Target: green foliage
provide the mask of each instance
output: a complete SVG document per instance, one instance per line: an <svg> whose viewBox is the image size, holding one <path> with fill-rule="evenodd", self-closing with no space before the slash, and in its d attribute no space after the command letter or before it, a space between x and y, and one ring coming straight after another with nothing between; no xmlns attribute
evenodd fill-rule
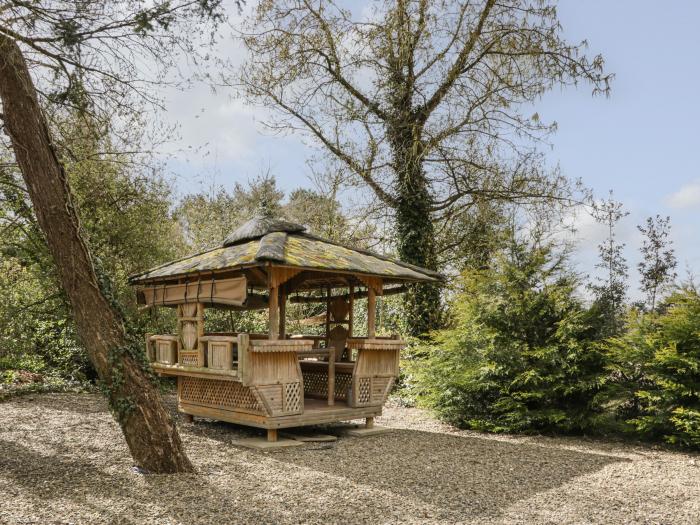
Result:
<svg viewBox="0 0 700 525"><path fill-rule="evenodd" d="M700 448L700 297L695 289L684 288L671 295L664 303L660 312L643 313L635 310L629 316L627 330L622 336L607 341L605 345L606 353L613 379L607 394L629 426L627 430L647 439L663 439L670 443Z"/></svg>
<svg viewBox="0 0 700 525"><path fill-rule="evenodd" d="M590 428L598 409L595 397L605 379L601 354L596 350L587 313L575 295L577 281L567 268L565 255L555 254L551 246L529 247L514 240L508 249L498 256L492 269L465 271L451 306L452 323L449 328L433 333L431 342L416 349L418 360L412 364L409 380L422 403L433 408L445 419L461 427L498 432L582 431Z"/></svg>
<svg viewBox="0 0 700 525"><path fill-rule="evenodd" d="M183 230L188 251L202 251L220 245L224 238L258 211L264 208L266 212L275 215L280 215L284 193L277 188L275 179L269 176L261 176L251 181L247 187L237 183L231 193L222 187L213 187L206 191L186 196L177 207L174 212Z"/></svg>
<svg viewBox="0 0 700 525"><path fill-rule="evenodd" d="M171 189L156 173L144 173L144 164L132 155L109 153L115 149L107 138L108 134L83 115L76 115L57 124L57 135L62 139L59 149L82 218L81 227L95 257L95 265L99 276L112 283L110 297L125 307L124 312L138 333L168 331L172 325L167 316L136 316L133 290L127 285L126 276L180 255L184 246L179 225L170 215ZM66 298L60 287L50 255L37 225L20 174L8 167L0 172L0 243L3 258L0 262L0 293L4 299L0 304L0 359L6 372L21 373L37 368L25 368L28 361L34 362L46 381L53 377L70 383L95 380L95 373L76 334Z"/></svg>

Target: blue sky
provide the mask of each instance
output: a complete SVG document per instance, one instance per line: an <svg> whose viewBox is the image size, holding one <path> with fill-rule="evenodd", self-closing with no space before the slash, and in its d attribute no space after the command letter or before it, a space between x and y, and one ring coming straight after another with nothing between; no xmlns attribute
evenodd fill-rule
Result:
<svg viewBox="0 0 700 525"><path fill-rule="evenodd" d="M637 278L635 268L640 240L635 227L648 215L671 215L680 274L689 266L700 272L700 253L696 225L700 216L700 175L695 157L700 149L700 102L697 95L700 84L700 33L695 26L700 18L700 2L687 0L664 2L645 0L561 0L558 11L566 38L572 42L587 39L591 53L603 53L607 70L615 74L610 97L592 97L589 85L549 92L535 109L545 121L557 121L559 128L547 150L548 163L558 164L567 176L581 179L603 197L611 189L631 213L620 226L620 234L627 246L633 283ZM213 93L206 85L198 85L189 91L166 93L169 121L180 124L181 139L171 146L168 167L181 194L215 182L229 187L270 169L284 189L310 185L305 159L314 152L297 136L277 137L264 134L260 121L266 116L263 109L249 107L226 91ZM579 246L575 256L580 271L592 273L596 255L595 247L604 233L588 218L582 215L576 220L579 227ZM239 43L227 42L224 51L235 61L243 58Z"/></svg>
<svg viewBox="0 0 700 525"><path fill-rule="evenodd" d="M587 38L592 52L604 54L607 69L616 74L610 98L592 98L587 87L549 93L537 108L543 118L557 121L559 128L551 140L554 148L547 154L551 162L558 162L568 177L579 177L601 195L611 189L631 214L621 224L621 234L628 247L627 253L633 266L638 262L637 248L640 240L635 228L647 215L671 215L674 241L679 262L679 274L684 275L687 267L700 271L700 248L697 225L700 214L700 171L697 166L697 155L700 150L700 100L697 95L700 82L700 34L697 30L697 22L700 18L700 2L687 0L667 2L620 0L563 0L559 7L559 16L567 38L576 41ZM595 257L594 246L602 233L584 219L580 228L581 240L577 255L582 270L589 271ZM636 281L636 271L630 275Z"/></svg>

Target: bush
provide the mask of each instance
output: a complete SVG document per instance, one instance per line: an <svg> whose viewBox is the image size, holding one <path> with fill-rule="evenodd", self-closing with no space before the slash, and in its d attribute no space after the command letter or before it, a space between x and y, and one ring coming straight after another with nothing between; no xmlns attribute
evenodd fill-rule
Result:
<svg viewBox="0 0 700 525"><path fill-rule="evenodd" d="M451 304L452 325L447 329L433 334L430 343L416 350L419 357L411 366L409 379L420 403L435 409L441 417L460 427L497 432L535 432L550 431L579 432L590 428L599 410L595 397L604 382L605 371L602 356L595 346L595 329L575 293L577 279L566 267L566 256L554 254L552 247L532 248L514 241L490 269L462 275L461 288Z"/></svg>
<svg viewBox="0 0 700 525"><path fill-rule="evenodd" d="M606 393L618 409L619 415L629 426L627 430L647 439L662 439L669 443L698 448L700 444L700 297L695 289L686 288L672 294L661 307L659 312L643 313L635 310L629 315L626 332L622 336L611 339L604 344L612 379Z"/></svg>

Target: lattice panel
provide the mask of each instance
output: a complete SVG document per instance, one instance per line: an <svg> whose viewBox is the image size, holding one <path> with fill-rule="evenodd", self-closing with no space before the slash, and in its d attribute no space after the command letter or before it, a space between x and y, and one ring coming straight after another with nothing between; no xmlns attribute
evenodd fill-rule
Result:
<svg viewBox="0 0 700 525"><path fill-rule="evenodd" d="M348 392L351 387L352 381L352 374L336 374L335 383L335 399L346 400Z"/></svg>
<svg viewBox="0 0 700 525"><path fill-rule="evenodd" d="M180 351L179 358L179 364L185 366L199 366L199 352L190 352Z"/></svg>
<svg viewBox="0 0 700 525"><path fill-rule="evenodd" d="M301 390L300 383L296 382L297 383L288 383L284 385L284 412L298 412L301 408Z"/></svg>
<svg viewBox="0 0 700 525"><path fill-rule="evenodd" d="M371 398L371 377L361 377L358 381L358 391L357 400L358 404L365 404L370 402Z"/></svg>
<svg viewBox="0 0 700 525"><path fill-rule="evenodd" d="M304 393L323 396L327 396L328 382L328 375L326 371L315 371L303 370L304 388ZM335 380L335 400L346 400L348 391L352 382L352 374L336 373Z"/></svg>
<svg viewBox="0 0 700 525"><path fill-rule="evenodd" d="M250 411L263 412L262 408L250 389L237 382L201 378L185 377L180 377L181 384L180 395L180 400L189 403L227 409L245 409Z"/></svg>

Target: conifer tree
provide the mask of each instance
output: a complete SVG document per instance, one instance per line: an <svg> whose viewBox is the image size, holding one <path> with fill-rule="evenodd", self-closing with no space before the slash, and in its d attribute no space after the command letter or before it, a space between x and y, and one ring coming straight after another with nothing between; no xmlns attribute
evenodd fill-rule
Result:
<svg viewBox="0 0 700 525"><path fill-rule="evenodd" d="M431 343L420 348L420 354L425 358L411 365L410 378L420 399L451 423L464 427L497 432L581 431L589 428L598 410L596 398L605 377L602 357L595 344L596 336L584 307L576 296L577 278L570 270L566 254L541 241L531 244L513 240L507 249L502 251L491 268L465 272L460 283L461 289L451 305L452 323L447 329L434 333Z"/></svg>

